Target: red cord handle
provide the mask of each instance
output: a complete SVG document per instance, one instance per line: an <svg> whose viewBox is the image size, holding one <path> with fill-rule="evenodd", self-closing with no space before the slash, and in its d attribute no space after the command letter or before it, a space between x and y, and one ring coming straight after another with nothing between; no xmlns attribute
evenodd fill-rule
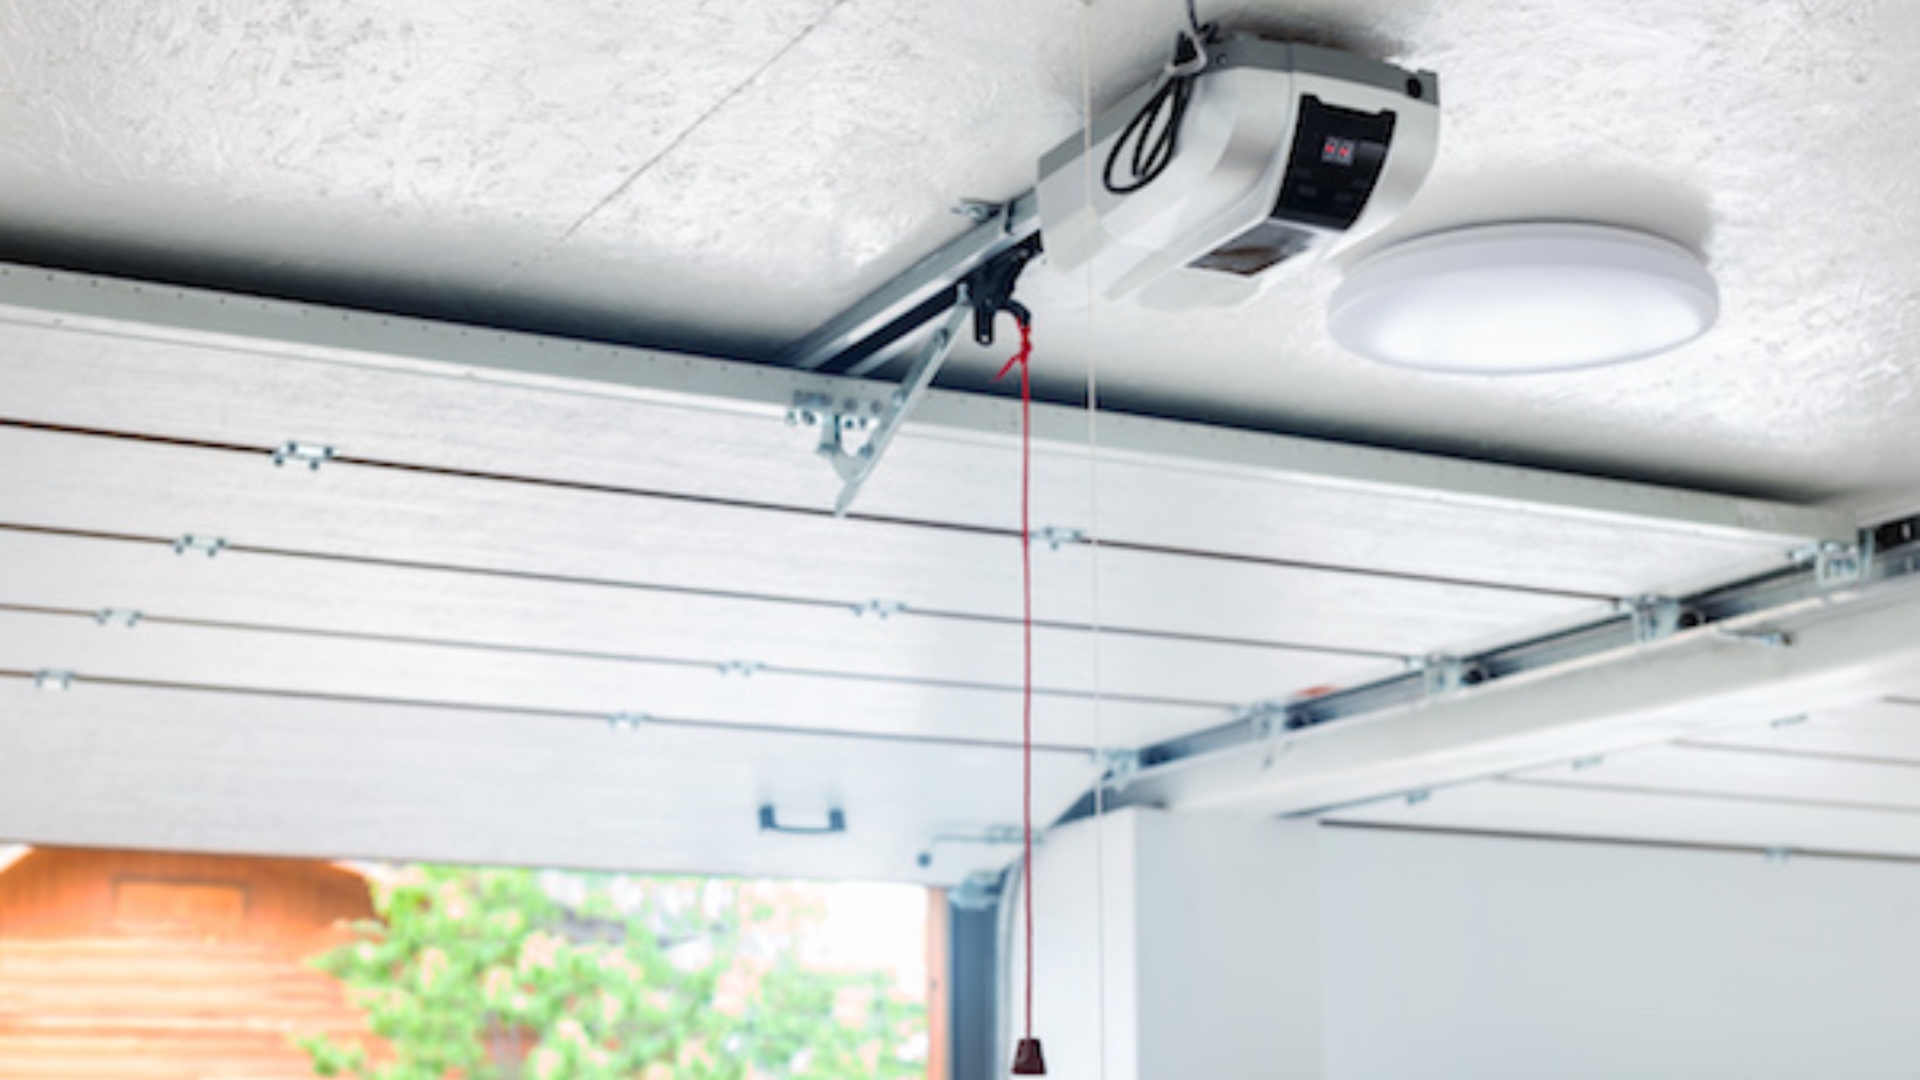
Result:
<svg viewBox="0 0 1920 1080"><path fill-rule="evenodd" d="M1023 860L1025 936L1025 1035L1013 1072L1022 1075L1044 1074L1039 1042L1033 1038L1034 937L1032 855L1032 801L1033 599L1030 520L1032 439L1031 434L1031 386L1029 364L1032 351L1031 326L1028 319L1019 319L1020 349L1008 360L995 377L996 381L1018 367L1021 380L1021 466L1020 533L1022 562L1023 616L1023 678L1022 701L1023 723Z"/></svg>

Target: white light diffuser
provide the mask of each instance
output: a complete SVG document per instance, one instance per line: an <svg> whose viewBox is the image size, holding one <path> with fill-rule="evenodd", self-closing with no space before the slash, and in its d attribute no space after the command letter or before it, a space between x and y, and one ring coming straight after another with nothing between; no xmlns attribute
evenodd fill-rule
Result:
<svg viewBox="0 0 1920 1080"><path fill-rule="evenodd" d="M1691 251L1665 240L1617 227L1566 223L1524 223L1474 227L1419 238L1375 252L1354 266L1332 296L1328 321L1335 341L1361 356L1397 365L1451 372L1512 373L1565 370L1641 359L1681 346L1711 327L1719 308L1714 281Z"/></svg>

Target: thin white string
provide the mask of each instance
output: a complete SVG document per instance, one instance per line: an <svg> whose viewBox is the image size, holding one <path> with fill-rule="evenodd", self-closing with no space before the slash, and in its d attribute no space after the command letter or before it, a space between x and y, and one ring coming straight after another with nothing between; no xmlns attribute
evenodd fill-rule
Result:
<svg viewBox="0 0 1920 1080"><path fill-rule="evenodd" d="M1107 1077L1107 930L1105 896L1105 835L1104 831L1106 750L1103 727L1102 657L1098 456L1098 380L1094 314L1095 286L1090 259L1084 271L1085 298L1083 346L1086 358L1086 383L1089 561L1091 585L1090 621L1093 695L1093 739L1097 776L1094 791L1095 861L1094 882L1096 945L1096 998L1097 1076L1103 1080ZM1093 122L1091 83L1091 24L1094 0L1086 0L1081 12L1080 59L1083 159L1083 196L1091 208L1094 199Z"/></svg>

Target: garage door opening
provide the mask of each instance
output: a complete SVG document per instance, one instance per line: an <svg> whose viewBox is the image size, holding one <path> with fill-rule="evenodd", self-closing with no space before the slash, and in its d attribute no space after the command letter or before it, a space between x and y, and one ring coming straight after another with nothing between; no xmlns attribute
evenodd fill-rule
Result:
<svg viewBox="0 0 1920 1080"><path fill-rule="evenodd" d="M512 1078L916 1078L943 1057L930 1016L931 957L944 954L938 894L915 886L617 874L428 864L376 864L19 847L0 854L0 1027L0 1075L116 1075L116 1059L150 1077L446 1076Z"/></svg>

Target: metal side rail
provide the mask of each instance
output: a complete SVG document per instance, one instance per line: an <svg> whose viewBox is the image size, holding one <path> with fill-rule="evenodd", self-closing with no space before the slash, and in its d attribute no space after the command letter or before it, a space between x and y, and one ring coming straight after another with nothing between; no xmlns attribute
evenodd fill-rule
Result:
<svg viewBox="0 0 1920 1080"><path fill-rule="evenodd" d="M1254 703L1239 710L1234 720L1220 726L1157 743L1116 759L1103 778L1100 805L1109 810L1154 800L1131 795L1128 789L1160 772L1260 746L1279 748L1289 734L1486 688L1519 677L1572 669L1689 631L1707 630L1757 649L1791 649L1795 643L1790 631L1766 626L1769 617L1786 617L1814 605L1857 597L1871 589L1902 580L1920 581L1920 515L1862 530L1856 544L1820 543L1796 552L1788 566L1740 581L1677 597L1639 596L1620 600L1612 616L1581 626L1461 656L1433 655L1408 662L1403 673L1317 697ZM1091 791L1055 823L1061 824L1094 814L1096 799Z"/></svg>

